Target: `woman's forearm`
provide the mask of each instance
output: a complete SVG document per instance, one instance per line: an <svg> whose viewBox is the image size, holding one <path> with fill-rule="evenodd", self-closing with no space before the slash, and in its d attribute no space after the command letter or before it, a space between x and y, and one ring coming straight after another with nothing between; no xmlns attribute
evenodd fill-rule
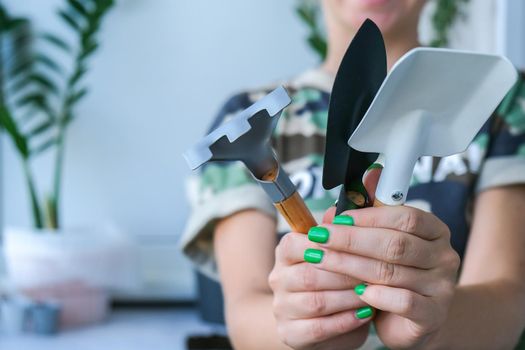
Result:
<svg viewBox="0 0 525 350"><path fill-rule="evenodd" d="M458 286L445 326L425 344L424 349L512 349L516 346L524 327L525 321L524 312L525 308L524 293L522 287L506 281L496 281L473 285Z"/></svg>
<svg viewBox="0 0 525 350"><path fill-rule="evenodd" d="M229 335L234 345L235 349L252 350L291 350L279 340L276 329L275 319L272 312L272 293L262 293L251 294L233 301L226 302L226 316Z"/></svg>

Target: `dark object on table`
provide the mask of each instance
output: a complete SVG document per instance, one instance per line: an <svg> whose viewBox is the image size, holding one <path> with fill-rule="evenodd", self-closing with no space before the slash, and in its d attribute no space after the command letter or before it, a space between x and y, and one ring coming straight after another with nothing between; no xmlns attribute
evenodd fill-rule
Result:
<svg viewBox="0 0 525 350"><path fill-rule="evenodd" d="M187 349L190 350L234 350L229 340L226 336L213 334L214 335L201 336L196 335L187 337Z"/></svg>
<svg viewBox="0 0 525 350"><path fill-rule="evenodd" d="M55 302L40 302L34 304L30 311L31 331L37 334L46 335L52 335L58 333L59 324L59 320L61 312L61 308L59 304Z"/></svg>

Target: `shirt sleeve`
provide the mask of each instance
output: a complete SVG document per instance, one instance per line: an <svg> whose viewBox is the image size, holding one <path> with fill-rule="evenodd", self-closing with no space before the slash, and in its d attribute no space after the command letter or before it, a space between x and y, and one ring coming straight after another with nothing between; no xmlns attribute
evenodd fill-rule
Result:
<svg viewBox="0 0 525 350"><path fill-rule="evenodd" d="M477 184L477 191L482 191L490 188L509 185L525 184L525 86L522 74L519 80L513 88L507 95L498 108L491 128L486 157L481 169Z"/></svg>
<svg viewBox="0 0 525 350"><path fill-rule="evenodd" d="M182 251L196 266L201 272L210 277L217 280L218 276L216 263L213 248L213 235L217 222L221 219L243 210L250 209L259 210L275 218L276 212L272 203L241 162L215 162L204 165L199 173L190 177L187 182L187 189L191 210L180 244ZM224 106L211 126L210 131L214 129L236 113L248 107L251 103L247 94L240 94L231 98Z"/></svg>

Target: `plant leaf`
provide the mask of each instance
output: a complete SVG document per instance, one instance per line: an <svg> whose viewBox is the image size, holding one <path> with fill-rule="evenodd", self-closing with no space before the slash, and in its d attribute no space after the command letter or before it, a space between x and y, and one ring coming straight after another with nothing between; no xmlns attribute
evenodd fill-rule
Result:
<svg viewBox="0 0 525 350"><path fill-rule="evenodd" d="M311 28L315 27L315 15L312 10L308 5L301 5L296 8L296 12L303 21L304 22Z"/></svg>
<svg viewBox="0 0 525 350"><path fill-rule="evenodd" d="M65 41L61 38L53 34L49 33L44 33L39 37L56 47L68 53L70 53L72 50L71 46Z"/></svg>
<svg viewBox="0 0 525 350"><path fill-rule="evenodd" d="M73 87L83 76L87 71L87 68L84 66L82 65L81 64L70 78L69 81L69 86Z"/></svg>
<svg viewBox="0 0 525 350"><path fill-rule="evenodd" d="M326 41L323 37L316 33L313 33L308 39L309 45L313 48L315 52L317 52L320 57L326 57L327 51L327 45Z"/></svg>
<svg viewBox="0 0 525 350"><path fill-rule="evenodd" d="M36 54L34 58L35 62L39 63L44 66L60 75L61 75L65 74L62 68L59 64L49 57L43 54L39 53L40 54Z"/></svg>
<svg viewBox="0 0 525 350"><path fill-rule="evenodd" d="M93 41L89 41L91 42L88 42L87 46L83 48L83 51L79 57L79 60L84 60L95 52L99 45L95 42Z"/></svg>
<svg viewBox="0 0 525 350"><path fill-rule="evenodd" d="M21 156L26 159L29 157L29 152L27 140L19 131L16 123L9 112L4 105L0 105L0 125L10 136Z"/></svg>
<svg viewBox="0 0 525 350"><path fill-rule="evenodd" d="M39 73L35 73L31 75L31 77L32 81L43 88L47 89L52 93L56 95L58 95L59 90L58 89L58 88L53 81L44 75Z"/></svg>
<svg viewBox="0 0 525 350"><path fill-rule="evenodd" d="M98 15L91 16L89 19L88 25L88 29L86 31L86 35L91 36L93 36L94 33L98 31L100 27L101 19L102 19L100 14L96 14Z"/></svg>
<svg viewBox="0 0 525 350"><path fill-rule="evenodd" d="M73 29L78 32L81 32L82 30L81 26L75 20L70 14L65 11L61 10L58 13L59 15L64 21L67 24Z"/></svg>
<svg viewBox="0 0 525 350"><path fill-rule="evenodd" d="M35 156L40 154L44 152L57 143L56 137L54 137L48 140L36 147L31 149L31 156Z"/></svg>
<svg viewBox="0 0 525 350"><path fill-rule="evenodd" d="M44 103L46 99L44 95L41 93L35 92L37 93L30 93L19 98L15 103L16 106L21 107L25 106L29 104L36 105L40 105Z"/></svg>
<svg viewBox="0 0 525 350"><path fill-rule="evenodd" d="M9 20L5 9L0 3L0 31L4 31L5 28Z"/></svg>
<svg viewBox="0 0 525 350"><path fill-rule="evenodd" d="M13 85L13 90L18 91L26 87L30 84L34 84L47 91L56 95L58 95L59 90L53 81L44 75L40 73L32 73L22 79L21 79Z"/></svg>
<svg viewBox="0 0 525 350"><path fill-rule="evenodd" d="M6 22L5 21L5 26L1 27L7 31L19 30L29 26L29 20L25 18L8 18Z"/></svg>
<svg viewBox="0 0 525 350"><path fill-rule="evenodd" d="M58 74L63 76L64 72L59 64L49 57L43 54L40 53L27 57L14 58L15 64L9 71L9 78L15 79L19 76L23 74L30 75L35 65L37 63Z"/></svg>
<svg viewBox="0 0 525 350"><path fill-rule="evenodd" d="M76 13L86 18L90 16L90 14L83 4L82 4L77 0L67 0L68 4L74 9Z"/></svg>
<svg viewBox="0 0 525 350"><path fill-rule="evenodd" d="M49 120L56 120L56 117L52 109L49 104L45 95L39 92L33 92L22 96L15 101L15 105L18 107L31 107L36 110L29 111L26 116L23 116L20 120L21 122L29 120L39 112L43 112L47 116Z"/></svg>
<svg viewBox="0 0 525 350"><path fill-rule="evenodd" d="M63 125L67 125L72 121L74 116L73 115L69 110L64 116L62 121Z"/></svg>
<svg viewBox="0 0 525 350"><path fill-rule="evenodd" d="M13 91L13 93L16 93L25 88L31 83L30 75L26 75L17 80L16 79L8 89Z"/></svg>
<svg viewBox="0 0 525 350"><path fill-rule="evenodd" d="M12 60L16 62L14 64L10 69L8 75L10 78L15 79L21 75L22 74L29 74L32 70L32 69L34 62L31 58L27 57L23 58L24 57L20 57L19 59L16 58Z"/></svg>
<svg viewBox="0 0 525 350"><path fill-rule="evenodd" d="M69 96L68 97L66 101L67 106L72 106L78 102L80 100L87 94L88 90L87 88L83 88Z"/></svg>
<svg viewBox="0 0 525 350"><path fill-rule="evenodd" d="M27 138L30 138L39 135L44 132L48 130L55 125L54 121L49 119L38 124L27 133L26 134Z"/></svg>

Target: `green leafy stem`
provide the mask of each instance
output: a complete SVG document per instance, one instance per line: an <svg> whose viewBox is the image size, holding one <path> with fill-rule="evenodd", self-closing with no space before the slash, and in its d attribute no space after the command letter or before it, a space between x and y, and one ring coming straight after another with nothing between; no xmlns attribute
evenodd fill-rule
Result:
<svg viewBox="0 0 525 350"><path fill-rule="evenodd" d="M0 128L9 136L20 156L29 194L34 226L39 229L44 228L57 229L61 226L59 214L66 134L68 126L74 118L76 105L86 96L88 90L82 81L88 70L88 60L98 48L97 36L103 19L114 4L114 0L66 0L57 15L73 34L76 42L72 43L60 36L49 32L35 33L29 20L25 18L11 16L4 7L0 4L0 35L2 42L0 54ZM54 150L54 161L51 191L42 202L37 190L31 164L38 155ZM57 58L57 55L67 56L72 62L71 68L66 70Z"/></svg>

